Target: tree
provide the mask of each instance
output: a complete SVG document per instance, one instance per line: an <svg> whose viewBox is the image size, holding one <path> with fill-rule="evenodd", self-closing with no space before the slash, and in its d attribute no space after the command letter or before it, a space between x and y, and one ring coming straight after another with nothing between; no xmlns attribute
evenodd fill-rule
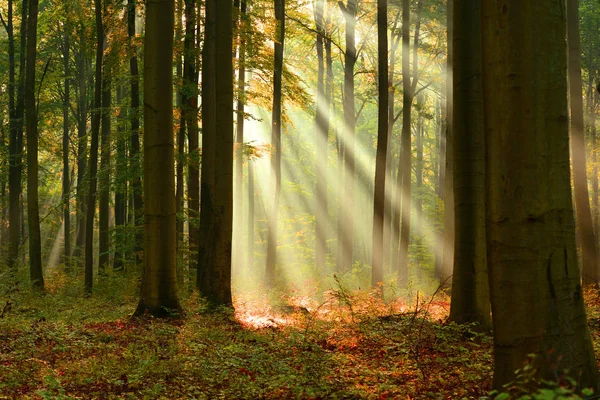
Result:
<svg viewBox="0 0 600 400"><path fill-rule="evenodd" d="M356 36L356 30L358 6L358 0L347 0L346 4L339 2L339 6L345 19L345 30L344 78L343 101L343 117L344 121L343 134L340 146L340 153L343 160L343 182L344 194L340 201L340 209L342 213L338 218L338 237L337 260L338 270L351 270L353 261L354 227L354 189L355 181L354 138L356 122L354 69L357 61Z"/></svg>
<svg viewBox="0 0 600 400"><path fill-rule="evenodd" d="M90 155L89 160L89 189L87 195L86 231L85 236L85 277L84 290L87 295L91 295L93 283L94 227L94 220L96 204L97 180L98 156L98 147L102 109L103 86L102 83L103 77L102 68L104 48L104 30L102 18L102 0L95 0L95 8L96 36L97 41L96 46L94 93L94 104L92 112L91 129Z"/></svg>
<svg viewBox="0 0 600 400"><path fill-rule="evenodd" d="M528 354L537 353L541 378L553 380L556 368L567 368L581 386L598 388L598 372L586 319L578 266L569 174L566 35L564 1L533 0L526 5L520 0L482 2L483 96L484 100L486 164L486 235L494 334L494 387L500 388L514 378L514 373Z"/></svg>
<svg viewBox="0 0 600 400"><path fill-rule="evenodd" d="M21 226L20 217L22 207L20 203L22 188L22 162L23 140L23 128L25 104L25 79L26 29L28 10L28 0L22 0L20 33L19 76L17 82L15 75L15 45L12 10L14 1L10 0L8 6L8 20L7 25L9 52L9 107L10 111L9 134L9 234L8 265L10 269L15 269L19 251L20 233ZM16 105L15 102L15 88L16 90Z"/></svg>
<svg viewBox="0 0 600 400"><path fill-rule="evenodd" d="M63 134L62 141L63 163L62 186L63 209L64 243L64 262L66 271L70 269L71 243L70 203L69 205L70 193L69 162L70 127L69 123L70 101L70 39L69 24L66 24L64 30L63 55L64 86L63 107Z"/></svg>
<svg viewBox="0 0 600 400"><path fill-rule="evenodd" d="M38 159L38 129L37 108L35 96L36 72L37 29L38 13L38 0L29 0L29 13L27 21L27 40L25 94L25 109L27 144L27 202L29 237L29 254L30 278L34 287L39 290L44 290L44 279L42 270L41 249L41 238L39 214L39 203L38 191L39 181L38 172L39 168Z"/></svg>
<svg viewBox="0 0 600 400"><path fill-rule="evenodd" d="M195 0L185 0L185 27L184 50L183 82L182 99L182 112L181 119L185 121L185 127L187 128L189 149L188 198L189 220L189 247L191 255L189 262L190 269L195 270L197 266L198 230L197 220L199 216L200 186L198 147L199 134L198 125L198 110L197 106L198 92L198 74L196 70L196 21Z"/></svg>
<svg viewBox="0 0 600 400"><path fill-rule="evenodd" d="M201 292L213 306L223 305L232 306L231 285L231 271L233 207L233 64L231 55L233 47L233 25L232 20L233 8L231 2L221 2L217 3L207 2L206 17L207 21L214 21L214 25L206 28L213 29L210 38L215 38L214 45L214 51L217 55L214 59L214 87L215 110L214 118L215 126L219 126L219 134L214 143L214 155L212 160L218 160L219 165L214 167L214 188L210 210L212 214L209 218L212 229L210 233L213 237L212 248L205 256L202 265L202 270Z"/></svg>
<svg viewBox="0 0 600 400"><path fill-rule="evenodd" d="M140 117L139 112L139 73L136 47L134 41L135 40L136 0L127 0L127 26L129 42L130 90L131 102L130 127L131 131L130 148L130 164L132 175L132 180L131 185L133 193L133 210L135 226L135 256L136 264L142 263L141 254L143 250L142 246L144 241L142 228L144 211L141 173L139 121Z"/></svg>
<svg viewBox="0 0 600 400"><path fill-rule="evenodd" d="M569 86L571 118L570 122L571 144L571 155L575 196L576 224L579 235L582 257L582 275L585 283L597 283L600 279L600 268L597 251L597 247L590 207L588 187L584 130L582 87L581 66L581 48L580 44L578 0L567 0L567 25Z"/></svg>
<svg viewBox="0 0 600 400"><path fill-rule="evenodd" d="M144 64L144 123L145 129L144 152L144 196L145 200L144 213L144 267L142 277L141 299L136 311L137 316L147 310L155 316L166 316L181 309L177 293L176 262L176 229L174 171L173 102L173 76L172 72L174 15L174 0L158 0L147 4L144 46L145 51Z"/></svg>
<svg viewBox="0 0 600 400"><path fill-rule="evenodd" d="M480 22L480 2L476 0L454 0L453 62L453 130L455 137L453 148L453 169L455 226L454 266L450 320L459 323L478 323L478 329L487 330L491 327L486 253L485 218L485 163L484 128Z"/></svg>
<svg viewBox="0 0 600 400"><path fill-rule="evenodd" d="M274 0L275 17L277 22L277 36L275 42L273 80L273 99L271 133L271 144L273 148L273 152L271 160L271 169L272 201L270 210L265 278L271 284L275 275L275 268L277 260L278 224L279 206L281 186L281 134L282 92L283 58L284 51L285 29L285 0Z"/></svg>
<svg viewBox="0 0 600 400"><path fill-rule="evenodd" d="M387 25L387 0L378 0L377 5L378 49L378 92L379 96L378 113L378 125L377 148L374 191L373 244L372 277L371 286L375 288L383 283L383 234L384 216L386 173L386 164L388 141L388 103L389 99L388 86L388 48Z"/></svg>

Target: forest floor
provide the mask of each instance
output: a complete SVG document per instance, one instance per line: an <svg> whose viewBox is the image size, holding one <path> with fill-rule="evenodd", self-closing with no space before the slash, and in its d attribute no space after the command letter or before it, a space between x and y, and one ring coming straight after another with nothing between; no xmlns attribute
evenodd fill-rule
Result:
<svg viewBox="0 0 600 400"><path fill-rule="evenodd" d="M489 394L492 370L491 337L445 322L449 309L448 297L414 298L411 305L401 302L382 302L374 293L348 292L340 288L329 291L319 303L301 297L287 296L276 306L269 305L265 297L256 294L236 297L236 311L206 312L202 300L193 294L183 299L185 315L163 321L150 317L130 319L138 298L122 279L109 278L90 298L84 298L78 285L56 273L47 282L45 295L34 295L27 289L0 292L0 398L188 399L478 399ZM598 307L594 306L589 319L597 351L600 343L600 321ZM600 304L597 295L589 295L588 300Z"/></svg>

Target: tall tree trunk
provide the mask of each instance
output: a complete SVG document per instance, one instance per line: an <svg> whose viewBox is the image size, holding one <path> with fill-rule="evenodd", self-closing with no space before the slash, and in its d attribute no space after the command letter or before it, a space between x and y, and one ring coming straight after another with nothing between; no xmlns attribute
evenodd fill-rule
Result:
<svg viewBox="0 0 600 400"><path fill-rule="evenodd" d="M41 255L41 239L38 197L39 182L38 177L38 142L37 109L35 98L37 40L38 0L29 0L29 15L27 21L27 55L26 68L25 97L27 148L27 202L29 237L29 253L30 279L35 289L44 290L44 283Z"/></svg>
<svg viewBox="0 0 600 400"><path fill-rule="evenodd" d="M63 162L62 185L63 210L64 254L63 259L65 270L70 271L71 243L70 202L69 150L70 134L69 118L70 98L70 39L69 24L65 24L63 48L64 93L62 110L63 112L63 133L62 142Z"/></svg>
<svg viewBox="0 0 600 400"><path fill-rule="evenodd" d="M155 316L168 316L181 309L177 294L175 188L173 118L173 75L172 70L174 19L174 0L157 0L147 3L146 10L144 73L144 125L145 129L144 152L144 262L141 297L136 313L141 314L146 310Z"/></svg>
<svg viewBox="0 0 600 400"><path fill-rule="evenodd" d="M415 214L417 217L417 225L422 223L421 219L423 208L422 196L421 193L423 189L423 162L424 164L423 152L424 128L423 117L420 111L418 111L417 120L417 125L415 133L415 189L416 193L415 204ZM422 104L423 100L422 96L417 96L417 103ZM417 230L421 232L421 227L417 226Z"/></svg>
<svg viewBox="0 0 600 400"><path fill-rule="evenodd" d="M111 73L109 69L110 61L107 56L104 65L104 69L102 83L102 100L101 119L102 123L101 140L101 157L99 187L100 187L99 200L99 261L98 265L101 272L109 265L109 255L110 248L109 227L110 171L111 139L111 102L112 98L111 93ZM107 17L106 5L105 3L103 14Z"/></svg>
<svg viewBox="0 0 600 400"><path fill-rule="evenodd" d="M452 72L453 58L453 47L452 43L453 31L453 6L454 0L448 0L447 10L448 26L448 39L446 81L446 103L445 112L446 118L445 140L443 140L445 152L445 159L443 177L444 224L442 247L441 266L439 274L440 283L447 288L451 283L451 278L453 273L455 224L454 215L453 161L452 159L453 149L453 134L452 130L453 122L453 106L452 102L453 94Z"/></svg>
<svg viewBox="0 0 600 400"><path fill-rule="evenodd" d="M115 218L115 251L113 264L113 268L118 271L123 270L124 266L123 252L125 235L123 231L126 225L127 203L127 180L123 175L127 169L126 152L126 146L124 134L126 120L126 114L124 111L123 103L125 96L125 89L122 85L117 88L117 96L116 101L119 112L117 119L116 161L115 192Z"/></svg>
<svg viewBox="0 0 600 400"><path fill-rule="evenodd" d="M391 31L391 45L389 57L388 86L388 141L386 159L386 176L384 222L383 247L384 267L390 264L390 260L392 244L397 242L399 232L394 232L393 227L393 222L396 212L396 208L392 199L394 194L393 169L393 156L392 151L394 135L393 134L393 129L396 120L395 115L395 71L396 55L401 36L397 31L397 26L401 11L397 11L395 19Z"/></svg>
<svg viewBox="0 0 600 400"><path fill-rule="evenodd" d="M197 268L198 228L200 186L199 167L199 156L198 143L199 139L198 120L198 75L196 71L196 39L195 35L196 21L195 0L185 0L185 27L183 81L182 102L182 119L185 119L185 125L188 134L189 152L188 192L189 228L189 248L190 252L189 267L192 271Z"/></svg>
<svg viewBox="0 0 600 400"><path fill-rule="evenodd" d="M184 205L184 178L186 125L183 116L185 112L182 100L183 96L183 70L181 45L180 45L183 32L182 22L184 5L183 0L176 0L176 7L175 32L175 42L174 53L176 68L176 75L179 89L175 101L175 106L180 110L179 121L179 128L177 132L177 140L176 145L177 149L176 162L176 206L177 222L176 227L177 233L178 259L182 256L182 252L178 251L184 242L184 217L183 213ZM178 280L181 280L181 275Z"/></svg>
<svg viewBox="0 0 600 400"><path fill-rule="evenodd" d="M571 155L575 196L576 219L582 258L582 274L584 283L597 283L600 279L600 269L598 263L597 245L593 228L589 199L586 163L586 157L584 131L581 67L581 49L580 44L578 0L567 0L568 57L569 84L571 116L570 130L571 136Z"/></svg>
<svg viewBox="0 0 600 400"><path fill-rule="evenodd" d="M200 229L200 239L198 252L197 287L202 294L209 290L212 283L208 278L208 274L214 255L215 238L213 232L213 213L215 190L215 172L216 166L215 149L217 137L216 130L216 66L215 61L216 53L216 0L206 0L205 4L204 39L202 54L202 145L201 192Z"/></svg>
<svg viewBox="0 0 600 400"><path fill-rule="evenodd" d="M454 16L453 47L454 53L453 78L453 130L456 134L453 148L454 176L455 221L456 235L450 320L459 323L478 323L478 329L487 330L491 328L488 277L486 259L485 210L485 155L481 48L480 21L481 6L479 0L454 0Z"/></svg>
<svg viewBox="0 0 600 400"><path fill-rule="evenodd" d="M326 247L328 221L327 194L327 172L328 158L327 151L329 124L329 99L326 98L325 77L324 43L326 33L324 17L325 9L325 0L317 0L315 15L315 21L317 33L316 37L316 41L318 65L318 76L316 122L316 164L315 162L316 176L315 215L316 222L315 233L315 262L317 271L324 271L326 264Z"/></svg>
<svg viewBox="0 0 600 400"><path fill-rule="evenodd" d="M393 256L393 260L397 260L396 265L398 276L398 281L401 288L406 285L408 277L408 249L410 241L411 207L411 196L412 155L411 118L412 113L413 91L410 75L410 0L403 0L402 19L402 73L403 95L403 108L402 112L403 124L402 128L400 157L397 180L396 195L396 202L401 204L399 217L397 220L396 225L400 224L399 246L397 251Z"/></svg>
<svg viewBox="0 0 600 400"><path fill-rule="evenodd" d="M346 6L342 2L338 3L345 18L346 31L345 35L346 45L344 61L344 91L343 100L344 132L340 150L343 156L344 168L343 182L344 194L341 209L341 219L338 224L338 243L342 244L338 247L338 252L337 256L338 270L345 271L352 269L353 260L354 228L354 196L355 176L354 139L356 120L354 88L354 68L357 60L356 39L356 22L358 0L347 0Z"/></svg>
<svg viewBox="0 0 600 400"><path fill-rule="evenodd" d="M135 28L136 0L128 0L127 4L128 32L130 57L129 61L130 67L130 88L131 104L130 125L131 129L130 158L130 163L132 178L131 184L133 193L133 209L135 225L135 256L136 264L142 264L141 254L143 250L143 227L144 223L143 218L144 214L143 193L141 178L142 173L141 164L139 124L140 117L139 90L139 73L136 47L133 42L135 37Z"/></svg>
<svg viewBox="0 0 600 400"><path fill-rule="evenodd" d="M92 111L91 132L90 157L89 162L89 184L86 220L85 247L84 291L87 296L91 295L93 282L94 248L93 244L94 234L94 220L96 204L97 180L98 156L98 146L102 109L102 79L103 75L102 70L103 57L104 31L102 17L102 0L95 0L95 17L97 41L96 46L96 57L94 89L94 102Z"/></svg>
<svg viewBox="0 0 600 400"><path fill-rule="evenodd" d="M219 135L215 144L215 160L219 161L219 166L214 168L214 191L211 221L213 225L214 247L210 262L203 265L204 270L202 285L202 293L212 305L232 306L231 287L231 271L233 206L233 64L231 55L233 47L233 27L232 16L233 8L231 2L220 2L216 5L214 16L216 37L214 50L216 54L215 61L215 89L216 105L215 122L219 129Z"/></svg>
<svg viewBox="0 0 600 400"><path fill-rule="evenodd" d="M277 22L277 35L275 43L274 60L273 85L273 102L271 136L271 144L273 148L273 154L271 158L271 171L272 201L270 209L268 233L267 253L265 277L267 282L273 283L275 275L275 268L277 261L278 223L280 193L281 189L281 124L282 102L282 82L283 62L285 31L285 0L274 0L275 15Z"/></svg>
<svg viewBox="0 0 600 400"><path fill-rule="evenodd" d="M16 269L19 250L21 225L20 220L20 215L23 209L21 203L22 181L23 123L24 118L25 86L25 64L28 0L22 0L20 41L19 74L18 81L15 83L15 52L12 7L12 0L9 3L9 14L8 18L9 30L9 104L10 111L9 152L9 235L8 266L11 271ZM16 105L14 101L16 88Z"/></svg>
<svg viewBox="0 0 600 400"><path fill-rule="evenodd" d="M87 58L87 41L86 32L82 23L79 34L80 38L80 48L78 54L77 66L78 70L78 83L77 87L79 92L78 101L78 119L77 123L78 137L77 172L76 214L76 237L75 246L72 259L78 265L82 265L81 258L85 243L85 226L86 222L87 198L86 194L87 190L85 183L87 174L87 151L88 147L87 124L87 75L88 73L86 60Z"/></svg>
<svg viewBox="0 0 600 400"><path fill-rule="evenodd" d="M236 227L233 240L236 265L239 273L242 263L242 233L243 185L243 161L245 97L246 89L246 37L249 28L246 14L247 10L247 0L242 0L240 4L239 43L238 75L236 127L237 134L236 139L235 182L234 199L236 199L234 206ZM248 229L253 229L253 225ZM248 252L252 251L249 247Z"/></svg>
<svg viewBox="0 0 600 400"><path fill-rule="evenodd" d="M383 232L386 178L386 163L389 131L388 126L388 117L389 113L388 104L389 99L388 82L388 52L387 19L387 0L378 0L377 5L378 49L378 131L376 162L374 188L374 210L372 240L372 287L376 288L383 283Z"/></svg>
<svg viewBox="0 0 600 400"><path fill-rule="evenodd" d="M564 2L560 0L532 0L526 4L519 0L495 0L482 3L483 94L484 102L486 162L486 228L494 334L494 387L499 388L515 378L514 374L528 354L536 354L541 379L555 380L556 365L577 377L579 387L599 388L598 370L587 325L578 265L569 173L569 134L568 129L566 35Z"/></svg>

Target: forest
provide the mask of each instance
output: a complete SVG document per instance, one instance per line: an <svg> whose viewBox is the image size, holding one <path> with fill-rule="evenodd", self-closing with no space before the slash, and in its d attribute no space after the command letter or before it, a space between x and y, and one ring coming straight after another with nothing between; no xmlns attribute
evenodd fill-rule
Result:
<svg viewBox="0 0 600 400"><path fill-rule="evenodd" d="M600 399L600 210L598 118L600 111L600 0L0 0L0 379L0 399Z"/></svg>

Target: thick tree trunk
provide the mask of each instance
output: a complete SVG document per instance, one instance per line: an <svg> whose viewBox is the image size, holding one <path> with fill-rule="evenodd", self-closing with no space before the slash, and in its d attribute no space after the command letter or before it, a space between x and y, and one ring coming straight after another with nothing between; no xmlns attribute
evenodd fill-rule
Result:
<svg viewBox="0 0 600 400"><path fill-rule="evenodd" d="M29 255L30 277L33 287L39 290L44 290L44 279L42 270L40 221L39 217L38 190L39 185L38 174L38 143L37 108L35 99L37 39L38 0L29 0L29 15L27 21L27 56L26 67L25 98L27 146L27 201L29 236Z"/></svg>
<svg viewBox="0 0 600 400"><path fill-rule="evenodd" d="M569 173L569 134L568 129L566 35L564 1L533 0L526 4L519 0L482 2L482 33L486 164L486 228L494 334L494 387L499 389L514 378L514 371L520 367L528 354L536 354L540 378L554 380L557 365L577 378L579 387L599 388L598 370L587 325L578 265Z"/></svg>
<svg viewBox="0 0 600 400"><path fill-rule="evenodd" d="M278 225L279 205L281 185L281 124L282 102L282 82L283 62L285 31L285 0L274 0L275 15L277 22L277 36L275 44L274 59L273 86L273 104L271 134L271 144L273 148L273 153L271 159L271 168L272 200L270 209L268 235L266 267L265 278L268 283L272 284L275 277L275 268L277 261Z"/></svg>
<svg viewBox="0 0 600 400"><path fill-rule="evenodd" d="M97 180L98 156L98 146L102 109L102 72L104 35L104 31L102 17L102 5L101 0L95 0L95 15L97 42L96 45L96 57L94 89L94 102L92 111L91 132L90 157L89 162L89 184L86 220L85 247L84 291L87 296L91 295L93 283L94 249L93 243L94 235L94 220L96 204Z"/></svg>
<svg viewBox="0 0 600 400"><path fill-rule="evenodd" d="M456 231L452 293L450 320L459 323L478 323L478 329L487 330L491 328L488 279L486 259L485 210L485 155L481 47L480 2L476 0L454 0L454 16L453 47L454 53L453 78L453 130L456 134L453 150L454 171L453 169Z"/></svg>
<svg viewBox="0 0 600 400"><path fill-rule="evenodd" d="M144 265L142 279L141 299L135 314L141 314L146 310L155 316L168 316L181 309L177 294L175 188L173 118L173 75L172 71L174 14L174 2L170 0L158 0L147 3L144 47L145 51L144 64L144 123L145 129L144 152Z"/></svg>
<svg viewBox="0 0 600 400"><path fill-rule="evenodd" d="M582 274L584 283L597 283L600 279L600 272L598 261L597 247L590 208L587 175L584 130L582 89L581 64L581 49L580 44L578 0L567 0L568 54L568 61L571 121L570 125L571 143L571 155L575 196L576 219L582 258Z"/></svg>
<svg viewBox="0 0 600 400"><path fill-rule="evenodd" d="M219 135L215 143L215 158L220 164L214 168L214 193L212 207L213 214L210 220L213 227L212 233L214 242L213 253L210 262L203 265L202 293L213 306L223 305L232 306L231 286L232 236L233 210L233 65L231 54L233 47L233 39L232 4L228 2L214 4L215 38L215 90L216 104L215 123L219 128Z"/></svg>
<svg viewBox="0 0 600 400"><path fill-rule="evenodd" d="M383 239L386 175L386 163L389 131L388 126L389 111L388 106L389 97L388 86L388 52L387 19L387 0L378 0L377 5L378 49L378 93L379 97L378 110L378 132L374 189L374 210L372 240L372 287L377 289L380 285L382 290L384 265L383 260Z"/></svg>

